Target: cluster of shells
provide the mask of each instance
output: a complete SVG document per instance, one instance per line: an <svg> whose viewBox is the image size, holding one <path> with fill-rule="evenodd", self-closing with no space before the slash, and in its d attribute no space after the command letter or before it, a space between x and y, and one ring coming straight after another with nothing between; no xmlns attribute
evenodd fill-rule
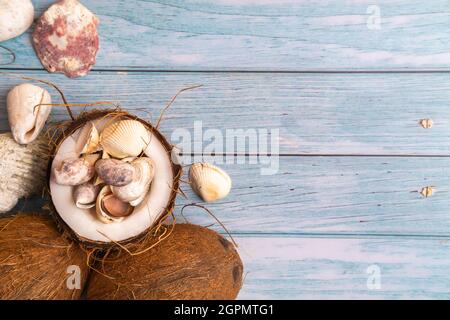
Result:
<svg viewBox="0 0 450 320"><path fill-rule="evenodd" d="M59 167L55 167L52 173L52 180L60 185L73 186L73 199L77 207L83 209L90 209L94 208L98 219L104 223L119 222L133 213L134 209L143 202L150 189L155 170L155 165L152 159L142 154L150 141L150 133L142 123L136 120L127 119L115 122L107 126L100 134L93 122L89 122L81 128L76 143L76 156L64 159Z"/></svg>

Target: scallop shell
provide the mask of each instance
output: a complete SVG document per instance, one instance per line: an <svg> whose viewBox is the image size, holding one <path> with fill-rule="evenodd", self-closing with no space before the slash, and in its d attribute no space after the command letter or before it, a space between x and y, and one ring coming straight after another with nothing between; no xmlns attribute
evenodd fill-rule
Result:
<svg viewBox="0 0 450 320"><path fill-rule="evenodd" d="M225 171L209 163L197 163L192 165L189 171L189 178L192 189L206 202L212 202L226 197L230 192L232 184L230 177Z"/></svg>
<svg viewBox="0 0 450 320"><path fill-rule="evenodd" d="M97 28L99 21L97 17L77 0L60 0L49 7L37 21L32 35L32 39L35 50L43 66L50 72L60 72L71 78L82 76L87 74L96 61L96 57L99 47L99 38Z"/></svg>
<svg viewBox="0 0 450 320"><path fill-rule="evenodd" d="M142 157L138 158L131 163L135 169L135 174L131 183L125 186L121 187L111 187L112 192L115 196L123 201L128 202L133 206L138 206L145 198L150 188L151 182L154 176L154 162L150 158Z"/></svg>
<svg viewBox="0 0 450 320"><path fill-rule="evenodd" d="M7 109L9 122L14 139L20 144L27 144L35 140L43 128L48 117L51 111L51 106L38 104L51 104L51 96L46 90L34 85L25 83L15 87L7 94Z"/></svg>
<svg viewBox="0 0 450 320"><path fill-rule="evenodd" d="M89 122L81 129L78 137L76 143L76 151L80 154L92 153L98 151L99 151L99 135L98 131L93 122Z"/></svg>
<svg viewBox="0 0 450 320"><path fill-rule="evenodd" d="M97 198L96 205L96 213L99 219L104 223L120 222L121 221L132 213L134 209L129 203L122 201L113 195L109 186L104 186L101 190Z"/></svg>
<svg viewBox="0 0 450 320"><path fill-rule="evenodd" d="M100 156L96 154L92 154L81 158L71 158L67 159L62 162L60 168L56 167L53 173L53 180L58 184L63 185L74 186L82 184L92 179L95 173L94 164Z"/></svg>
<svg viewBox="0 0 450 320"><path fill-rule="evenodd" d="M101 134L100 138L100 142L104 150L113 157L121 159L129 157L136 157L142 153L142 152L150 142L150 133L141 122L134 120L122 120L114 123L105 128Z"/></svg>
<svg viewBox="0 0 450 320"><path fill-rule="evenodd" d="M118 187L126 186L132 182L135 172L135 168L129 163L125 162L115 159L101 159L95 164L95 169L99 177L105 184Z"/></svg>
<svg viewBox="0 0 450 320"><path fill-rule="evenodd" d="M81 209L89 209L95 207L97 198L100 190L100 186L97 186L89 182L76 186L74 190L74 198L76 206Z"/></svg>

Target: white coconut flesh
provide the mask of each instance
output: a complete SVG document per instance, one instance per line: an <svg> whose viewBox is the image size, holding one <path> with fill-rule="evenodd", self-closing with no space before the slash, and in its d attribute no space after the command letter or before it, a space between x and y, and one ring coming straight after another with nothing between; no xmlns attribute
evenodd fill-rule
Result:
<svg viewBox="0 0 450 320"><path fill-rule="evenodd" d="M80 237L91 241L100 242L124 241L139 235L146 230L154 225L158 218L165 214L171 195L173 188L173 176L171 160L167 151L164 146L155 135L151 135L151 139L144 153L145 155L153 160L155 165L155 174L151 184L151 188L145 199L139 206L135 207L133 213L120 222L115 222L108 224L102 222L96 217L95 208L89 209L81 209L76 206L73 197L73 186L68 186L60 185L54 182L52 178L50 180L50 188L52 201L59 215L68 226ZM59 168L64 160L79 156L76 152L76 141L81 129L80 128L62 142L56 153L53 161L51 170L53 171L55 167ZM112 124L111 119L106 118L94 122L100 134L106 124Z"/></svg>

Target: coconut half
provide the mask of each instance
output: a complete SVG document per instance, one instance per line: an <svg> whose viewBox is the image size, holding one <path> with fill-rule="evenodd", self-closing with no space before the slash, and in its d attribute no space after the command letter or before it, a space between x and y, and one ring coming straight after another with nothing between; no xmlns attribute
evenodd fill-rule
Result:
<svg viewBox="0 0 450 320"><path fill-rule="evenodd" d="M155 171L150 190L142 203L135 207L132 214L124 218L121 222L105 224L98 219L95 212L95 208L83 209L77 207L73 198L73 187L58 184L49 177L49 185L56 218L62 225L75 239L89 246L108 246L115 242L122 243L128 243L144 235L164 217L173 210L179 184L179 178L181 174L181 167L172 162L170 154L172 146L166 140L163 135L148 123L125 112L120 111L118 116L117 110L93 111L79 117L62 135L63 138L59 141L51 163L51 172L66 159L79 155L79 149L77 145L78 138L84 127L92 121L100 134L106 126L123 119L132 119L140 121L149 130L150 142L144 151L145 156L149 157L154 161Z"/></svg>

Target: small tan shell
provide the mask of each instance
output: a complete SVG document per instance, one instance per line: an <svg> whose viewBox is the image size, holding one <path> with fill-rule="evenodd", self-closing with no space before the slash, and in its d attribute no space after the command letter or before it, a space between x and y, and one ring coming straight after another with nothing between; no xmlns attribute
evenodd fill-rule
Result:
<svg viewBox="0 0 450 320"><path fill-rule="evenodd" d="M9 122L14 139L20 144L27 144L35 140L43 128L48 117L51 111L51 106L45 105L36 106L40 104L51 104L51 96L46 90L34 85L25 83L15 87L7 94L7 109Z"/></svg>
<svg viewBox="0 0 450 320"><path fill-rule="evenodd" d="M122 187L111 187L112 192L115 196L123 201L128 202L133 206L138 206L144 199L148 192L150 188L151 182L154 176L154 163L150 158L142 157L138 158L131 163L135 169L135 172L132 183Z"/></svg>
<svg viewBox="0 0 450 320"><path fill-rule="evenodd" d="M135 168L129 163L125 162L115 159L102 159L96 162L95 169L99 178L106 184L111 186L120 187L125 186L131 183L135 172Z"/></svg>
<svg viewBox="0 0 450 320"><path fill-rule="evenodd" d="M150 141L150 133L141 122L134 120L122 120L114 123L105 128L101 134L100 138L100 142L104 150L113 157L121 159L128 157L136 157L141 154Z"/></svg>
<svg viewBox="0 0 450 320"><path fill-rule="evenodd" d="M80 158L72 158L64 160L59 168L55 168L53 172L53 178L56 183L62 185L74 186L82 184L92 179L95 173L94 165L96 161L100 156L96 154L95 154L84 157Z"/></svg>
<svg viewBox="0 0 450 320"><path fill-rule="evenodd" d="M99 134L93 122L88 122L80 131L78 138L76 142L76 151L80 154L87 154L99 151Z"/></svg>
<svg viewBox="0 0 450 320"><path fill-rule="evenodd" d="M189 170L189 178L192 189L206 202L212 202L223 198L229 194L232 184L230 177L225 171L209 163L194 163Z"/></svg>
<svg viewBox="0 0 450 320"><path fill-rule="evenodd" d="M100 190L100 186L97 186L92 183L89 182L76 186L74 190L74 197L75 203L78 208L85 209L89 209L95 207L97 198Z"/></svg>
<svg viewBox="0 0 450 320"><path fill-rule="evenodd" d="M125 217L130 215L134 209L130 204L122 201L113 195L109 186L104 186L101 190L97 198L96 205L96 212L99 219L104 223L118 222L122 221Z"/></svg>

